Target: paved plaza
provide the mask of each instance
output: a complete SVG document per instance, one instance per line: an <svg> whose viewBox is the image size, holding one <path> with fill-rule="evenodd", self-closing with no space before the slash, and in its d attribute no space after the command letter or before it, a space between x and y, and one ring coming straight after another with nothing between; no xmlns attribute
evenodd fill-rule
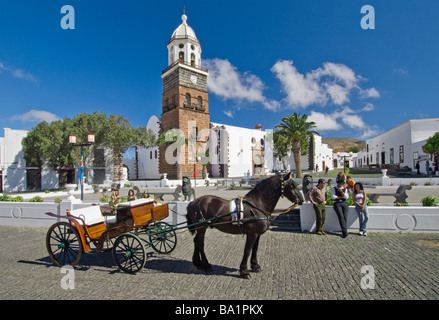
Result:
<svg viewBox="0 0 439 320"><path fill-rule="evenodd" d="M144 269L134 275L125 274L118 270L112 259L111 253L85 254L73 274L54 265L48 256L45 246L47 228L13 227L0 226L0 299L99 299L220 300L259 300L320 299L327 300L374 299L378 300L397 299L439 299L439 233L372 233L366 238L351 233L345 240L337 234L320 235L270 230L263 235L260 242L259 256L262 272L253 274L250 280L240 279L238 269L245 241L243 236L225 234L210 228L206 236L205 250L214 271L209 275L195 269L191 262L193 244L191 235L186 229L178 231L178 241L176 249L170 255L161 255L151 252ZM66 284L65 276L74 276L74 289L63 289L62 284Z"/></svg>

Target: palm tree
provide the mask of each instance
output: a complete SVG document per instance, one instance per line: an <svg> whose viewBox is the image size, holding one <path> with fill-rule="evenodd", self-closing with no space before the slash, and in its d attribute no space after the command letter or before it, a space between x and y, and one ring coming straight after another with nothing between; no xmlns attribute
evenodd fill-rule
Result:
<svg viewBox="0 0 439 320"><path fill-rule="evenodd" d="M301 163L301 157L302 153L306 153L308 145L309 138L314 134L320 135L315 131L309 130L316 127L316 123L311 121L309 122L307 121L308 117L306 114L302 115L295 113L293 115L289 115L281 119L281 123L275 126L279 129L278 132L279 134L285 137L287 145L289 146L289 150L293 153L294 157L295 164L296 170L296 178L302 178Z"/></svg>

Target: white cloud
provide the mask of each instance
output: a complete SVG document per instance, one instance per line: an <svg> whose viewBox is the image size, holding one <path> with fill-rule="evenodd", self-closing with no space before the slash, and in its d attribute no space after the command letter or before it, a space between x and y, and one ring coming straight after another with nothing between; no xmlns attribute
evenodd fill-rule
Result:
<svg viewBox="0 0 439 320"><path fill-rule="evenodd" d="M278 61L270 70L275 73L277 78L279 79L287 96L286 100L289 105L296 107L307 107L312 104L324 104L327 100L323 90L313 78L312 74L303 75L298 72L292 61L283 60L285 61Z"/></svg>
<svg viewBox="0 0 439 320"><path fill-rule="evenodd" d="M396 73L402 76L408 76L409 73L407 69L403 67L393 68L393 73Z"/></svg>
<svg viewBox="0 0 439 320"><path fill-rule="evenodd" d="M233 112L229 110L230 111L223 111L224 114L230 118L233 118Z"/></svg>
<svg viewBox="0 0 439 320"><path fill-rule="evenodd" d="M22 79L33 82L37 83L38 82L35 76L34 76L30 73L22 69L10 67L5 65L4 63L0 62L0 74L4 71L8 72L11 75L16 78Z"/></svg>
<svg viewBox="0 0 439 320"><path fill-rule="evenodd" d="M15 115L11 117L11 120L16 120L24 122L38 122L45 121L49 123L60 119L58 116L50 112L41 110L37 110L33 109L21 115Z"/></svg>
<svg viewBox="0 0 439 320"><path fill-rule="evenodd" d="M316 131L331 131L329 130L339 131L342 135L344 130L348 128L353 129L358 133L354 136L360 139L366 139L376 135L378 131L377 127L366 124L362 118L358 113L364 111L362 110L357 112L346 106L338 110L336 110L331 113L324 113L320 112L312 111L308 117L309 121L314 121L316 124Z"/></svg>
<svg viewBox="0 0 439 320"><path fill-rule="evenodd" d="M270 100L265 97L263 93L264 85L262 81L258 76L254 75L249 72L241 73L227 60L216 58L214 59L208 59L204 60L204 64L209 70L208 85L209 91L225 99L241 100L245 100L252 103L258 102L264 105L264 107L270 110L277 110L280 104L276 101Z"/></svg>
<svg viewBox="0 0 439 320"><path fill-rule="evenodd" d="M358 90L360 98L377 98L380 96L378 91L374 88L362 89L358 84L365 79L359 75L356 75L354 71L345 65L329 62L324 63L323 66L304 74L299 73L291 60L281 60L274 65L271 70L281 82L284 92L287 94L286 101L291 108L305 108L314 105L325 106L330 103L340 106L350 101L350 95L353 90Z"/></svg>
<svg viewBox="0 0 439 320"><path fill-rule="evenodd" d="M360 94L361 98L379 98L380 96L379 92L374 88L370 88L368 89L364 89L366 90L360 89Z"/></svg>
<svg viewBox="0 0 439 320"><path fill-rule="evenodd" d="M359 111L366 112L373 111L375 108L373 104L369 103L368 103Z"/></svg>
<svg viewBox="0 0 439 320"><path fill-rule="evenodd" d="M336 115L330 114L320 113L322 112L311 111L310 115L308 116L308 120L316 123L316 131L320 131L337 130L341 129L341 126L337 123L337 119Z"/></svg>

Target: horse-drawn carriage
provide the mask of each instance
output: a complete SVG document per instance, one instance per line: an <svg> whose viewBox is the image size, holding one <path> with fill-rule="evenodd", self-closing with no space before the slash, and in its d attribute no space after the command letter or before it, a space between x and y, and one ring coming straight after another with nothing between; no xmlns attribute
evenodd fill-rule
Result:
<svg viewBox="0 0 439 320"><path fill-rule="evenodd" d="M158 253L169 253L173 251L177 242L176 234L173 228L167 223L160 221L168 216L168 204L157 204L153 199L141 199L119 204L114 213L111 207L96 205L75 210L67 210L67 216L62 216L51 213L45 213L54 217L67 219L68 220L55 223L48 230L46 238L46 245L50 258L59 266L69 265L74 266L80 261L83 254L92 250L91 245L95 246L97 252L111 249L114 261L121 270L128 273L134 273L142 269L146 260L145 247L150 247Z"/></svg>
<svg viewBox="0 0 439 320"><path fill-rule="evenodd" d="M58 216L51 213L47 214L61 218L66 218L69 222L58 222L51 226L47 234L46 243L49 254L53 261L59 266L68 265L75 266L79 261L83 253L90 251L90 243L94 244L98 252L102 250L104 246L111 247L114 261L123 272L134 273L142 269L146 260L145 247L151 247L158 253L169 253L174 250L177 240L175 231L186 227L195 235L192 262L198 268L210 272L211 268L204 251L204 238L207 227L215 227L222 232L247 235L243 258L240 265L240 275L245 278L251 277L247 268L249 256L252 271L259 272L261 268L258 263L257 254L260 235L267 231L270 225L269 217L275 208L280 197L285 197L295 205L303 204L303 198L296 184L289 173L285 175L277 175L264 180L257 185L241 199L239 206L231 205L235 202L215 196L208 195L197 198L188 204L186 217L187 221L183 222L184 226L172 225L159 221L168 216L168 204L157 204L152 200L137 200L118 205L116 215L111 217L116 221L111 221L106 212L111 211L110 207L97 206L85 209L72 210L65 216ZM293 206L284 211L290 210Z"/></svg>

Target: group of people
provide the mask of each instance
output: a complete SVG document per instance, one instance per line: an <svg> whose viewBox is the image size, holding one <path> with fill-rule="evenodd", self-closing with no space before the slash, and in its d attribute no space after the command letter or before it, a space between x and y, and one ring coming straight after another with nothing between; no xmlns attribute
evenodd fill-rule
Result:
<svg viewBox="0 0 439 320"><path fill-rule="evenodd" d="M119 195L119 191L117 188L113 188L115 189L112 189L112 195L111 195L109 203L113 210L114 211L117 206L120 202ZM133 189L131 189L128 191L128 195L127 200L130 201L137 200L137 198L135 194Z"/></svg>
<svg viewBox="0 0 439 320"><path fill-rule="evenodd" d="M331 195L333 202L333 206L338 218L342 233L342 238L346 238L348 236L347 223L349 208L347 201L347 199L351 196L354 202L356 211L359 218L359 234L363 236L367 236L367 224L368 220L367 201L367 196L363 186L360 182L355 183L350 176L347 176L345 182L345 174L341 171L336 178L336 185L331 190ZM325 235L323 228L326 216L326 190L325 185L326 183L324 179L319 179L317 185L310 191L309 198L313 205L316 215L316 233L320 235Z"/></svg>

